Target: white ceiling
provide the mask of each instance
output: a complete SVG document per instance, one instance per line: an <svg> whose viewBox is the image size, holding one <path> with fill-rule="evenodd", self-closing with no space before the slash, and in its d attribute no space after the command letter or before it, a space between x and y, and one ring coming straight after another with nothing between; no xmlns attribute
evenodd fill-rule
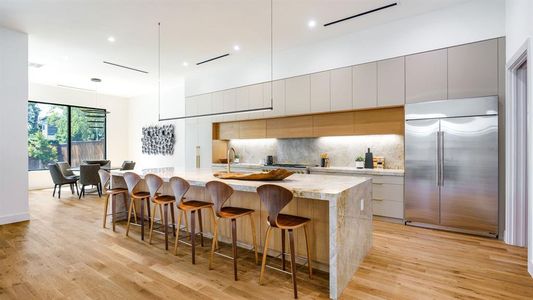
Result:
<svg viewBox="0 0 533 300"><path fill-rule="evenodd" d="M65 85L97 90L101 93L129 97L147 92L158 84L158 22L161 22L161 62L162 82L185 77L188 71L198 68L209 70L210 65L194 66L195 62L225 53L231 53L230 57L213 63L220 67L270 51L270 0L0 0L0 25L29 33L29 61L45 65L40 68L30 68L30 82L52 85ZM274 21L273 40L275 49L284 49L333 37L391 21L462 3L467 0L401 0L398 6L376 13L324 28L322 24L397 1L391 0L274 0ZM148 75L105 65L104 60L148 71ZM312 30L306 25L311 18L317 21L317 26ZM101 78L104 82L97 84L89 82L91 77ZM235 52L232 48L235 43L241 46L240 52ZM106 40L111 35L117 40L113 44ZM189 62L189 67L182 66L183 61Z"/></svg>

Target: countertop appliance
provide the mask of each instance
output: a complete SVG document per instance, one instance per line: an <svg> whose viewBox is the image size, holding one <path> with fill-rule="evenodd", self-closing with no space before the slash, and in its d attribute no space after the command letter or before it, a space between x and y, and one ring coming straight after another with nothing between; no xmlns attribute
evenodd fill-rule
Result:
<svg viewBox="0 0 533 300"><path fill-rule="evenodd" d="M498 226L498 96L426 102L405 105L405 216L406 224L411 225L435 228L488 236L497 237Z"/></svg>
<svg viewBox="0 0 533 300"><path fill-rule="evenodd" d="M310 172L309 167L316 167L310 165L291 163L277 163L269 165L265 165L263 170L267 171L270 170L278 168L287 169L285 170L291 171L298 174L309 174Z"/></svg>

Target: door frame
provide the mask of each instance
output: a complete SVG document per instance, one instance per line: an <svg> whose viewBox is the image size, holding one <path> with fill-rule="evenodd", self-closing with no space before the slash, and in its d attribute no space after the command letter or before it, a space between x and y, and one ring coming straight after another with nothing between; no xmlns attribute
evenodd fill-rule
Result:
<svg viewBox="0 0 533 300"><path fill-rule="evenodd" d="M504 239L506 243L523 247L528 245L528 272L533 275L533 232L532 228L533 204L533 129L532 113L533 103L531 88L532 76L532 65L531 40L527 39L506 64L506 136L505 140L506 146L506 167L505 226ZM519 83L519 69L527 62L527 93L525 103L520 102L521 97L515 88ZM527 214L523 213L527 207ZM525 107L526 113L522 112ZM526 133L522 131L527 128Z"/></svg>

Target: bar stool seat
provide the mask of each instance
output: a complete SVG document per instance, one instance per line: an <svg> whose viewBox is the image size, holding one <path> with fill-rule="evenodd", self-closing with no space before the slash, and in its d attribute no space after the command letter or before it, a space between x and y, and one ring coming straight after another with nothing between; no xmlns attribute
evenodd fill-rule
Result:
<svg viewBox="0 0 533 300"><path fill-rule="evenodd" d="M209 202L195 200L191 200L189 201L183 201L178 204L178 208L182 210L192 210L211 207L213 206L213 203Z"/></svg>
<svg viewBox="0 0 533 300"><path fill-rule="evenodd" d="M150 197L150 193L148 192L141 191L139 192L133 192L131 195L132 198L139 199L143 199L148 198Z"/></svg>
<svg viewBox="0 0 533 300"><path fill-rule="evenodd" d="M160 196L155 196L152 201L155 203L161 204L165 204L172 203L176 201L175 197L170 195L164 195Z"/></svg>
<svg viewBox="0 0 533 300"><path fill-rule="evenodd" d="M278 214L277 220L276 224L270 224L268 225L282 229L295 229L300 227L303 226L311 221L309 218L302 217L298 216L282 214Z"/></svg>
<svg viewBox="0 0 533 300"><path fill-rule="evenodd" d="M105 192L106 194L111 195L115 195L125 193L127 193L128 190L125 188L116 188L112 189L107 189Z"/></svg>
<svg viewBox="0 0 533 300"><path fill-rule="evenodd" d="M221 218L229 218L229 219L242 217L247 215L250 214L254 213L254 210L250 209L243 208L237 207L222 207L218 213Z"/></svg>

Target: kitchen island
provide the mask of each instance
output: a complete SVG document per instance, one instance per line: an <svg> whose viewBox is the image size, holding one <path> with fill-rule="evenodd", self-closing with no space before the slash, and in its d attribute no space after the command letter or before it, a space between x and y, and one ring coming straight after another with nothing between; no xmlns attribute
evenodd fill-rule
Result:
<svg viewBox="0 0 533 300"><path fill-rule="evenodd" d="M329 272L330 298L335 299L339 297L372 245L372 224L371 179L366 177L355 177L320 175L295 174L284 180L277 182L222 180L213 176L213 169L195 169L157 168L133 171L142 176L150 173L158 175L167 183L172 176L178 176L188 181L191 186L185 197L191 199L210 201L205 189L205 183L214 180L224 181L236 191L226 205L255 209L254 220L259 238L259 250L262 250L267 226L266 222L267 212L262 206L256 191L258 186L268 183L278 184L292 191L296 198L281 212L311 218L310 230L311 258L315 267ZM252 233L248 222L238 222L237 232L239 246L251 249ZM302 232L296 232L296 244L297 262L302 263L305 256L305 242ZM280 253L281 241L279 234L272 234L269 244L269 254L275 256ZM230 225L223 222L219 226L219 236L221 241L227 242L231 241ZM112 188L126 186L122 176L124 171L112 171ZM203 218L204 231L211 235L211 226L209 218ZM168 184L164 184L160 192L164 194L172 194ZM147 189L142 181L140 189Z"/></svg>

